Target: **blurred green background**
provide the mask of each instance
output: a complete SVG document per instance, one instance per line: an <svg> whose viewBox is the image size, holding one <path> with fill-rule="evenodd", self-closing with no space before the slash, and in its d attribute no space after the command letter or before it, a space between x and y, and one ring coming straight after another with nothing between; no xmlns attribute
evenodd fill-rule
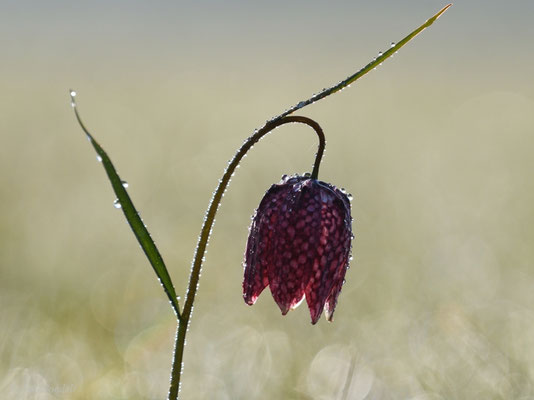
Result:
<svg viewBox="0 0 534 400"><path fill-rule="evenodd" d="M0 168L0 399L162 399L166 397L175 329L174 315L162 290L120 211L113 207L114 195L101 166L75 121L68 96L70 86L78 91L78 103L85 123L110 154L167 263L178 292L183 298L193 252L206 207L226 164L243 140L267 119L354 72L446 5L438 0L249 2L236 0L196 2L170 1L17 2L2 0L0 18ZM284 127L254 147L234 177L215 224L187 342L182 394L185 399L534 399L534 158L533 1L470 0L457 2L440 20L378 69L345 90L300 112L320 122L329 140L320 178L353 193L354 257L332 324L323 319L313 327L305 305L282 317L267 289L253 308L242 301L242 261L250 218L265 190L283 174L309 171L316 149L316 137L303 126Z"/></svg>

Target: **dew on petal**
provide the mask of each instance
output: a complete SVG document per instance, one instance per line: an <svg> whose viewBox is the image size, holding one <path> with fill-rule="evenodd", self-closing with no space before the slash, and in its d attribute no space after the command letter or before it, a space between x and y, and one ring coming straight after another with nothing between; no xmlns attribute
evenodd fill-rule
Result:
<svg viewBox="0 0 534 400"><path fill-rule="evenodd" d="M269 286L273 297L283 315L306 299L313 324L317 322L324 309L329 320L332 316L348 265L350 253L351 230L350 201L346 192L326 183L303 176L290 176L284 175L280 183L272 186L266 193L253 217L245 254L243 290L243 295L246 303L252 305L265 287Z"/></svg>

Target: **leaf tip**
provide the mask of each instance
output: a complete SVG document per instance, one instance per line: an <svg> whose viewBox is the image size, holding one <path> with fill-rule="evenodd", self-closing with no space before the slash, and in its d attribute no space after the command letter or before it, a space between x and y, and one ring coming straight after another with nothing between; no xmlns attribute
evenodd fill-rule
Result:
<svg viewBox="0 0 534 400"><path fill-rule="evenodd" d="M450 8L453 4L454 3L449 3L438 12L433 18L435 20L437 19Z"/></svg>

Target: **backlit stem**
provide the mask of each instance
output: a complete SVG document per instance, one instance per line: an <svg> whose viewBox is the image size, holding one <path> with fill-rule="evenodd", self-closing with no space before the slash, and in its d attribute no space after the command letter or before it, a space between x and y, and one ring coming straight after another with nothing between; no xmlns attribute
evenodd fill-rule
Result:
<svg viewBox="0 0 534 400"><path fill-rule="evenodd" d="M357 72L330 88L326 89L306 100L300 102L269 121L248 139L233 158L225 172L213 197L207 212L193 263L187 294L181 320L179 321L171 380L169 399L174 400L178 398L184 346L187 329L190 320L193 304L197 289L201 267L207 244L217 210L224 192L236 167L249 149L265 135L278 126L291 122L297 122L307 124L316 130L321 142L311 177L317 179L319 166L324 148L324 136L320 127L312 119L289 115L296 111L341 90L354 82L375 68L409 42L416 36L436 21L452 4L448 4L432 17L397 43L392 45L391 47Z"/></svg>
<svg viewBox="0 0 534 400"><path fill-rule="evenodd" d="M318 123L309 118L301 116L284 116L267 122L264 126L247 139L231 161L223 175L214 194L206 214L193 262L188 288L182 313L182 317L178 324L173 365L171 375L171 384L169 392L169 399L174 400L178 398L182 368L183 355L187 330L191 316L194 301L197 291L202 264L208 241L214 222L216 214L224 193L237 166L248 151L263 137L279 126L289 123L303 123L313 128L319 137L319 144L311 176L312 179L317 179L320 164L326 143L324 134Z"/></svg>

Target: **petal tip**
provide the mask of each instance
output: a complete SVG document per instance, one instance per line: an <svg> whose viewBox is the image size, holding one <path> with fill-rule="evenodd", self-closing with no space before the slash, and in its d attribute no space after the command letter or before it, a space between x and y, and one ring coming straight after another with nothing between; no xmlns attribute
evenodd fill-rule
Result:
<svg viewBox="0 0 534 400"><path fill-rule="evenodd" d="M254 305L257 300L258 296L249 296L245 294L244 296L243 294L243 298L246 304L250 306Z"/></svg>
<svg viewBox="0 0 534 400"><path fill-rule="evenodd" d="M325 310L325 314L327 321L331 323L333 320L333 312L328 312L330 311Z"/></svg>
<svg viewBox="0 0 534 400"><path fill-rule="evenodd" d="M315 325L318 321L320 318L322 314L322 310L318 312L310 312L311 318L312 325Z"/></svg>

